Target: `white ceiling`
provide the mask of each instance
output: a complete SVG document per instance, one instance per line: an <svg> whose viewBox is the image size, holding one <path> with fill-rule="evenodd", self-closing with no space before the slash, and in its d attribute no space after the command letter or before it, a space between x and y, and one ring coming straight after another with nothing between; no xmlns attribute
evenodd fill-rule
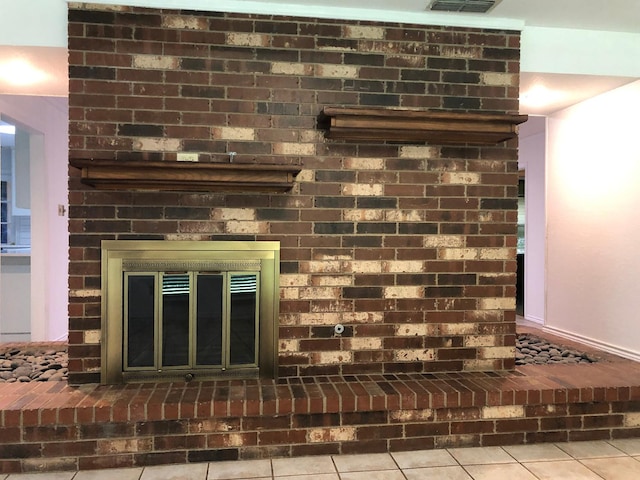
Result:
<svg viewBox="0 0 640 480"><path fill-rule="evenodd" d="M431 15L446 15L457 21L464 18L471 18L480 15L494 19L511 19L522 22L529 26L535 26L640 33L640 1L636 0L501 0L488 14L451 14L426 12L431 0L291 0L255 0L247 3L285 5L304 5L310 7L325 7L329 11L333 8L346 8L374 10L393 12L403 12L407 14L407 22L412 20L424 24L424 17Z"/></svg>
<svg viewBox="0 0 640 480"><path fill-rule="evenodd" d="M495 8L486 14L452 14L427 12L427 6L431 0L330 0L219 0L213 4L210 0L103 0L104 3L127 4L144 6L171 7L202 9L213 9L280 13L289 12L293 15L302 15L347 18L375 18L426 24L432 23L458 25L473 24L518 25L522 28L530 27L552 27L617 32L640 33L640 0L501 0ZM14 85L0 77L0 94L24 94L50 96L66 96L68 92L67 61L66 49L61 48L10 46L0 46L0 61L17 58L28 61L47 75L46 81L30 85ZM547 114L630 82L635 78L549 74L536 74L525 72L521 74L521 93L541 84L550 90L563 92L562 96L544 106L522 106L522 112L532 114ZM39 16L40 12L34 10L32 15ZM60 2L65 0L50 0Z"/></svg>

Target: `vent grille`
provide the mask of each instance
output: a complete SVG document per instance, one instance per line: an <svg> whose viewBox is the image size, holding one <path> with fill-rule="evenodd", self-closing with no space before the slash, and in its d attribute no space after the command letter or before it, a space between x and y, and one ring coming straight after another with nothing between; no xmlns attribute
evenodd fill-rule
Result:
<svg viewBox="0 0 640 480"><path fill-rule="evenodd" d="M429 6L428 9L432 11L455 12L482 13L486 13L496 5L500 0L433 0Z"/></svg>

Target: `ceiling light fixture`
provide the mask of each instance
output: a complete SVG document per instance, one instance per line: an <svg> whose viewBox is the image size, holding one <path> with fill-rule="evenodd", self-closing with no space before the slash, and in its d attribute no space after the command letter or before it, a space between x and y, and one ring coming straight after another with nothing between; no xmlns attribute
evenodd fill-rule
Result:
<svg viewBox="0 0 640 480"><path fill-rule="evenodd" d="M13 59L6 62L0 63L0 79L8 83L15 85L30 85L44 81L48 75L35 67L29 62L22 59Z"/></svg>
<svg viewBox="0 0 640 480"><path fill-rule="evenodd" d="M486 13L496 6L501 0L433 0L426 9L433 11L448 12Z"/></svg>
<svg viewBox="0 0 640 480"><path fill-rule="evenodd" d="M523 106L534 107L544 107L555 103L562 99L564 95L562 91L552 90L542 85L536 85L527 91L522 93L520 97L520 102Z"/></svg>

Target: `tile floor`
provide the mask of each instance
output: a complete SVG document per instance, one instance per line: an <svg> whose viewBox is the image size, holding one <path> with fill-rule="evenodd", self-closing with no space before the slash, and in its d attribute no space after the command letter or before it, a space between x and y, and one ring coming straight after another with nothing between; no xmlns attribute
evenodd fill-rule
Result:
<svg viewBox="0 0 640 480"><path fill-rule="evenodd" d="M0 475L0 480L262 480L470 480L640 480L640 438L611 441L599 441L500 447L457 448L393 453L325 456L238 461L91 471Z"/></svg>

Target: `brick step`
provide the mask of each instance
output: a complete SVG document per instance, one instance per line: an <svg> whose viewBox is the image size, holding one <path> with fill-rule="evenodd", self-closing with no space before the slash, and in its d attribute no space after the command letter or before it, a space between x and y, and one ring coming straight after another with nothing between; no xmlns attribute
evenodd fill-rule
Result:
<svg viewBox="0 0 640 480"><path fill-rule="evenodd" d="M621 438L640 436L640 369L633 361L579 366L522 367L511 373L480 373L384 375L268 380L202 382L185 384L138 384L122 386L85 385L77 388L62 382L6 384L0 386L0 473L140 466L175 463L303 455L376 452L466 446L515 444Z"/></svg>

